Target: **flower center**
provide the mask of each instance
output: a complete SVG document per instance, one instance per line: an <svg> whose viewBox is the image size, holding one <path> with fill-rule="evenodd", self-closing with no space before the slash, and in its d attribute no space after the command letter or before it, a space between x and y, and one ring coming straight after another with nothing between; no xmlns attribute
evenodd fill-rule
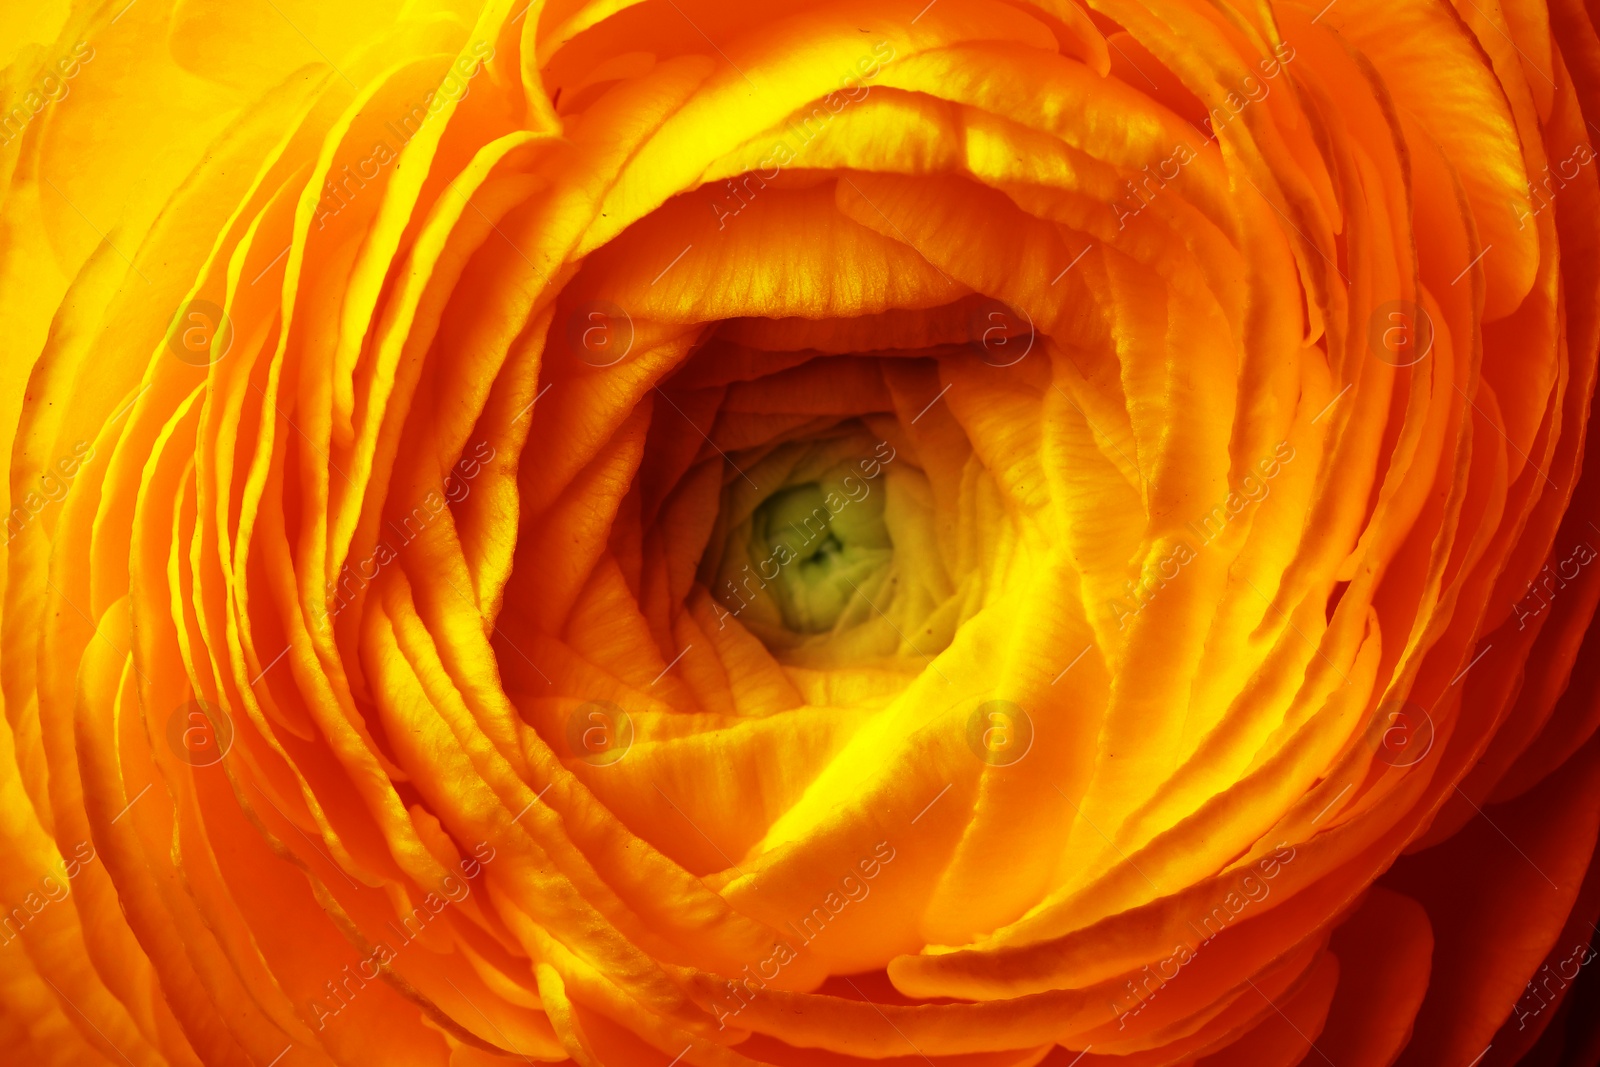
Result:
<svg viewBox="0 0 1600 1067"><path fill-rule="evenodd" d="M893 556L893 543L884 521L882 495L857 477L837 476L787 487L770 495L755 509L751 520L750 549L759 576L776 605L785 626L796 633L823 633L835 629L854 598L871 596L866 589L877 585Z"/></svg>
<svg viewBox="0 0 1600 1067"><path fill-rule="evenodd" d="M919 670L950 643L962 619L982 605L981 576L971 565L962 566L960 583L951 578L950 561L967 564L937 532L932 484L903 440L897 446L875 430L889 430L887 420L874 429L855 419L792 440L735 452L728 457L736 473L725 480L718 514L698 575L709 598L717 629L738 625L763 644L782 665L806 670L879 669L897 674Z"/></svg>

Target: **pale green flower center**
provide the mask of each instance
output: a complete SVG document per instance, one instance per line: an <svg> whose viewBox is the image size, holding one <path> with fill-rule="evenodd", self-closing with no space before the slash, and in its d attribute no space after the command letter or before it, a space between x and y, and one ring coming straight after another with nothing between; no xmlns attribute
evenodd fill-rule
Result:
<svg viewBox="0 0 1600 1067"><path fill-rule="evenodd" d="M883 518L882 493L876 494L861 480L828 479L786 487L766 498L752 514L750 552L787 628L800 634L832 631L853 598L865 595L864 589L879 584L875 579L893 558L893 544Z"/></svg>

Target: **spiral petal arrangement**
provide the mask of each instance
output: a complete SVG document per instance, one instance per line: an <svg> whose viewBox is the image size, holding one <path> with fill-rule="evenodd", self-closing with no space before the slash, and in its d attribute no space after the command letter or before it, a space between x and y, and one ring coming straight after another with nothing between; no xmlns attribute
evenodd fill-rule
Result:
<svg viewBox="0 0 1600 1067"><path fill-rule="evenodd" d="M8 443L0 728L0 1061L34 1064L487 1066L493 1064L1055 1067L1554 1063L1583 1049L1600 788L1593 638L1600 511L1586 431L1600 337L1599 37L1583 4L1341 0L799 0L774 7L716 0L417 0L405 4L120 0L5 13L0 209L0 442Z"/></svg>

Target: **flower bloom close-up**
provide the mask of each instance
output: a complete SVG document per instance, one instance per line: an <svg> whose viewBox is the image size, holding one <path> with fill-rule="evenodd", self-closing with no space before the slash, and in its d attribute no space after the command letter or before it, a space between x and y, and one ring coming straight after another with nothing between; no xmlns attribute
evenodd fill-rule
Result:
<svg viewBox="0 0 1600 1067"><path fill-rule="evenodd" d="M588 1067L1495 1067L1600 1063L1599 868L1600 450L1587 435L1600 329L1600 35L1580 0L351 0L0 0L0 505L0 1064L210 1067L573 1063Z"/></svg>

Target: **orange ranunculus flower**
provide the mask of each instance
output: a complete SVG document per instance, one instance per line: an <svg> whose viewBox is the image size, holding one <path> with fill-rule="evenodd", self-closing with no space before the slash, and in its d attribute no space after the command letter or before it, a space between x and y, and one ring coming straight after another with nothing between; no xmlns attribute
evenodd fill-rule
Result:
<svg viewBox="0 0 1600 1067"><path fill-rule="evenodd" d="M1583 469L1600 325L1600 191L1590 133L1600 128L1600 40L1581 3L1335 0L864 0L767 6L712 0L352 3L118 0L104 5L6 5L0 177L0 439L10 444L0 662L0 1060L31 1064L761 1065L948 1064L952 1067L1553 1063L1588 1040L1600 781L1592 615L1600 591L1595 458Z"/></svg>

